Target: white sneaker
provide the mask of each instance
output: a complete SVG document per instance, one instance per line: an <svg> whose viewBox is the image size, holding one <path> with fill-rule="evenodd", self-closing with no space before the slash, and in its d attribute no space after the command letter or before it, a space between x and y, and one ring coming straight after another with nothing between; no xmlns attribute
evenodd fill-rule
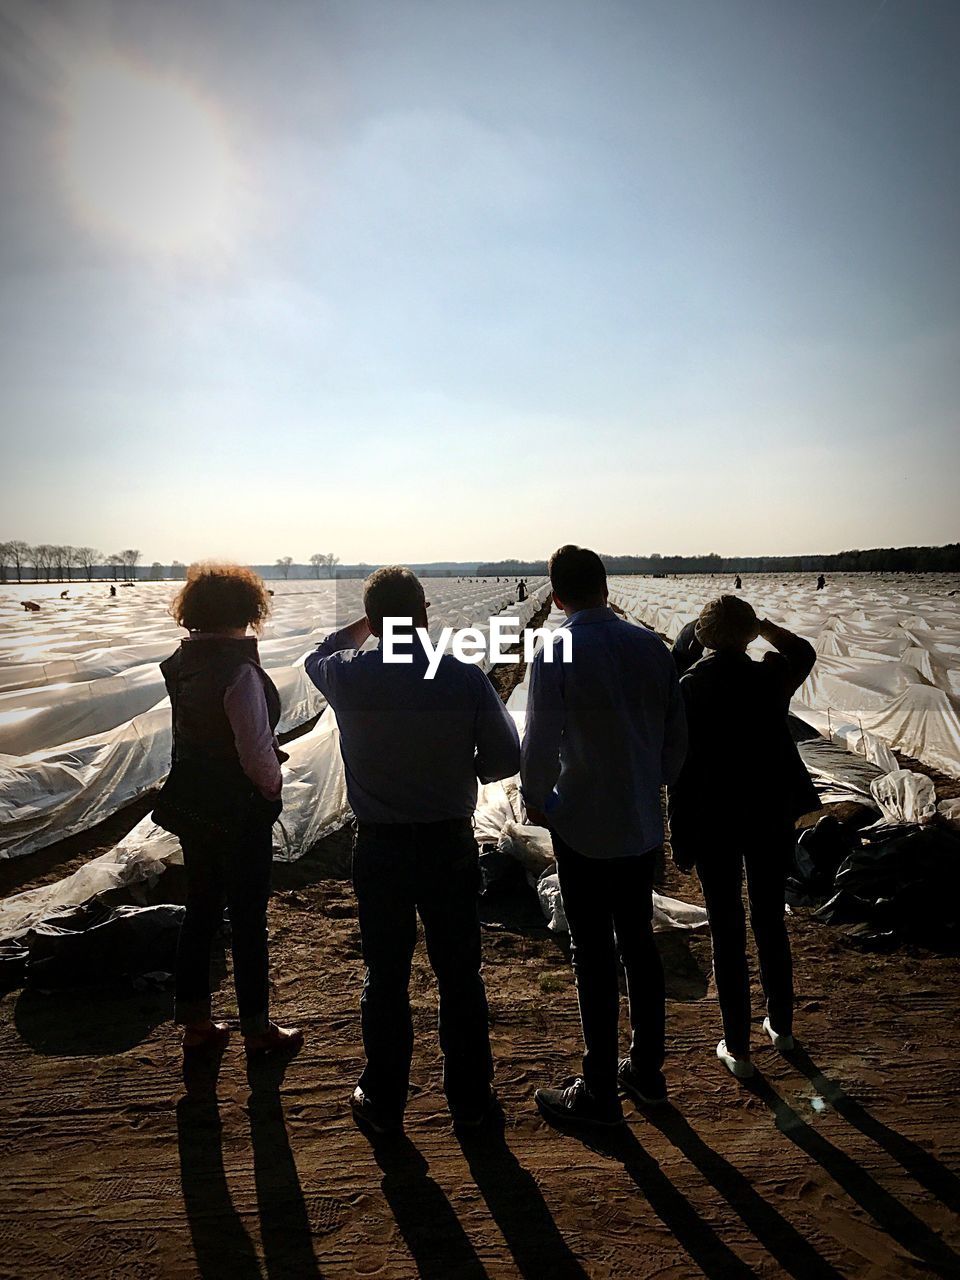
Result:
<svg viewBox="0 0 960 1280"><path fill-rule="evenodd" d="M782 1035L773 1028L768 1016L763 1019L763 1028L770 1039L773 1047L782 1052L791 1052L794 1048L794 1039L792 1035Z"/></svg>
<svg viewBox="0 0 960 1280"><path fill-rule="evenodd" d="M721 1040L717 1046L717 1056L730 1073L739 1079L748 1079L754 1075L754 1066L749 1059L738 1058L728 1052L725 1040Z"/></svg>

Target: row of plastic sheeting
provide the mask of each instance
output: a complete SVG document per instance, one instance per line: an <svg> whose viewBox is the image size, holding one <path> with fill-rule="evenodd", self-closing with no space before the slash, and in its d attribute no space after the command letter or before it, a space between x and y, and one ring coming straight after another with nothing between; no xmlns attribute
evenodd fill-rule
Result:
<svg viewBox="0 0 960 1280"><path fill-rule="evenodd" d="M818 651L818 663L794 700L794 711L825 736L864 751L878 753L870 738L957 778L960 773L960 575L832 575L823 590L817 591L814 575L746 575L738 592L729 576L690 575L682 578L612 577L611 596L628 615L674 640L686 623L696 618L705 601L723 593L740 594L762 615L807 638ZM758 657L770 646L758 640L752 649Z"/></svg>
<svg viewBox="0 0 960 1280"><path fill-rule="evenodd" d="M274 828L274 850L277 860L294 860L350 818L337 729L332 710L328 708L311 731L286 745L290 757L284 765L284 812ZM60 909L77 905L105 892L157 879L169 864L181 861L179 842L146 817L112 849L59 882L30 890L0 902L0 939L14 938ZM553 928L566 928L558 887L549 880L554 870L548 832L527 823L519 793L518 777L481 787L475 825L478 843L497 846L524 866ZM693 929L707 923L703 909L655 894L655 927ZM526 681L514 690L507 705L522 735L528 687ZM553 614L548 625L557 626L563 617Z"/></svg>
<svg viewBox="0 0 960 1280"><path fill-rule="evenodd" d="M289 758L284 765L284 811L273 831L275 857L282 861L294 861L325 836L340 828L349 817L337 724L329 707L310 731L286 746ZM40 886L0 901L0 939L13 937L59 908L76 905L104 892L158 878L169 864L182 862L179 840L151 822L149 815L140 821L113 849L81 866L75 873L53 884Z"/></svg>
<svg viewBox="0 0 960 1280"><path fill-rule="evenodd" d="M23 756L0 755L0 858L19 857L93 826L161 783L169 770L172 743L170 702L165 699L150 710L113 729ZM318 714L326 704L301 667L270 671L282 695L281 733L294 728Z"/></svg>
<svg viewBox="0 0 960 1280"><path fill-rule="evenodd" d="M99 677L0 692L0 858L20 857L94 825L160 784L169 768L171 745L170 706L155 661ZM280 690L282 710L280 733L291 731L321 713L326 703L304 672L303 660L332 626L362 613L362 583L348 581L322 584L291 584L305 589L276 596L273 617L260 645L261 660ZM443 579L430 582L431 631L468 622L488 631L491 612L503 611L522 627L532 619L549 590L543 580L531 584L531 598L516 604L513 584L484 582L461 583ZM154 641L161 657L171 653L181 634L164 615L171 591L168 584L141 584L122 596L124 625L129 626L138 605L145 616L140 635L163 625L170 634L162 643ZM53 640L54 626L47 625L47 638L31 641L34 647L57 643L62 647L73 641ZM28 631L39 615L20 613L13 621ZM24 640L19 648L6 638L5 657L24 657ZM132 646L100 649L95 653L128 656ZM96 608L104 607L102 584L97 584ZM99 658L82 666L86 673L98 669ZM77 602L55 600L51 610ZM316 625L318 612L325 624ZM102 629L95 640L104 642Z"/></svg>

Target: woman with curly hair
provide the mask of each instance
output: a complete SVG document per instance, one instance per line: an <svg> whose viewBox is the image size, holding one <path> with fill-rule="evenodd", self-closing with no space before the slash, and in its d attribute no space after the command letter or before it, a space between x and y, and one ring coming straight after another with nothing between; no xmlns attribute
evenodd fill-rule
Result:
<svg viewBox="0 0 960 1280"><path fill-rule="evenodd" d="M175 980L175 1021L184 1028L183 1050L222 1049L229 1040L229 1026L211 1019L210 953L213 939L222 921L224 901L229 908L234 975L242 1036L248 1056L301 1047L302 1032L277 1026L269 1017L268 949L266 917L272 862L271 826L281 811L282 759L275 732L281 714L278 690L260 665L256 635L270 607L263 581L248 568L221 564L194 564L172 606L173 618L189 633L176 652L160 664L173 709L173 760L170 776L157 802L154 819L180 837L187 883L186 911L179 942Z"/></svg>

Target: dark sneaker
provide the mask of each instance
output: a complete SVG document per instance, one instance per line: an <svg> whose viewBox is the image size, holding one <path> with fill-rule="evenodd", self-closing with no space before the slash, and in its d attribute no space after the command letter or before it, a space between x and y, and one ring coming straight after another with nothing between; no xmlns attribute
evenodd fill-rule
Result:
<svg viewBox="0 0 960 1280"><path fill-rule="evenodd" d="M554 1124L579 1124L600 1127L615 1127L623 1124L623 1113L619 1098L615 1095L609 1100L598 1100L587 1088L582 1078L577 1077L567 1082L560 1089L538 1089L533 1097L543 1117Z"/></svg>
<svg viewBox="0 0 960 1280"><path fill-rule="evenodd" d="M649 1106L665 1104L668 1098L666 1082L662 1071L656 1070L641 1072L633 1064L629 1058L625 1058L619 1062L618 1079L621 1089L636 1103Z"/></svg>
<svg viewBox="0 0 960 1280"><path fill-rule="evenodd" d="M451 1116L454 1128L459 1129L478 1129L501 1118L502 1114L495 1094L492 1090L480 1105L471 1107L457 1106L450 1105Z"/></svg>
<svg viewBox="0 0 960 1280"><path fill-rule="evenodd" d="M401 1132L403 1127L402 1118L397 1119L384 1115L364 1092L361 1087L357 1085L350 1100L354 1117L358 1124L378 1135L396 1134Z"/></svg>

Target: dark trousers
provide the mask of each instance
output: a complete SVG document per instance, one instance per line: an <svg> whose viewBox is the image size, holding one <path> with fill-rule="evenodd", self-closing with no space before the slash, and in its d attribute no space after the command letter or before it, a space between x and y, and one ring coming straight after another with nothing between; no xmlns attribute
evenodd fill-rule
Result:
<svg viewBox="0 0 960 1280"><path fill-rule="evenodd" d="M746 950L746 923L742 893L744 868L746 873L750 918L758 955L761 980L771 1025L779 1034L792 1034L793 1010L792 960L784 913L784 885L789 856L793 845L792 829L774 825L765 834L751 835L749 843L717 842L696 860L696 869L702 887L712 935L714 975L727 1049L737 1056L749 1056L751 1012L749 974Z"/></svg>
<svg viewBox="0 0 960 1280"><path fill-rule="evenodd" d="M652 930L652 892L657 850L636 857L604 858L587 857L570 848L555 832L552 836L564 909L569 927L584 1041L583 1078L589 1090L600 1099L616 1095L619 1051L619 996L618 955L626 975L632 1036L630 1059L637 1070L646 1074L662 1068L665 1046L665 997L663 968Z"/></svg>
<svg viewBox="0 0 960 1280"><path fill-rule="evenodd" d="M493 1070L488 1027L488 1007L481 971L481 938L478 900L480 881L477 849L470 820L424 824L359 824L354 850L353 873L366 974L360 1001L362 1033L366 1062L359 1085L385 1115L400 1119L407 1100L413 1043L413 1033L408 990L419 915L423 925L426 947L439 990L439 1037L444 1065L444 1089L452 1110L481 1108L488 1099Z"/></svg>
<svg viewBox="0 0 960 1280"><path fill-rule="evenodd" d="M271 826L260 821L246 830L238 840L229 843L215 840L181 840L187 884L186 911L179 939L175 980L175 1019L179 1024L198 1021L210 1016L211 1004L210 962L212 941L222 923L224 902L229 908L234 977L242 1033L250 1036L264 1032L269 1025L268 948L266 914L269 897L272 859Z"/></svg>

